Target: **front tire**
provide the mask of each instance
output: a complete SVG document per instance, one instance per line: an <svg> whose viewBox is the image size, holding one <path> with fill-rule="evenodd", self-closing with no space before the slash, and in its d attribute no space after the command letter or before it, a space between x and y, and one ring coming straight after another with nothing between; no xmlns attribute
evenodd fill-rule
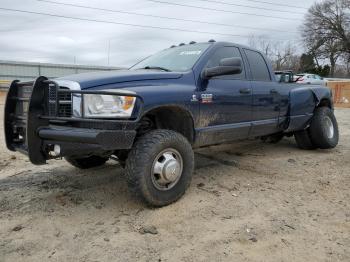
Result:
<svg viewBox="0 0 350 262"><path fill-rule="evenodd" d="M313 118L310 124L310 137L312 141L318 148L323 149L328 149L336 147L338 143L339 139L339 133L337 121L332 110L327 107L318 107L315 111Z"/></svg>
<svg viewBox="0 0 350 262"><path fill-rule="evenodd" d="M190 184L194 166L194 154L191 146L187 139L179 133L169 130L160 130L152 130L138 139L129 154L126 163L126 173L129 189L140 198L147 203L153 206L163 206L168 205L176 201L183 195Z"/></svg>

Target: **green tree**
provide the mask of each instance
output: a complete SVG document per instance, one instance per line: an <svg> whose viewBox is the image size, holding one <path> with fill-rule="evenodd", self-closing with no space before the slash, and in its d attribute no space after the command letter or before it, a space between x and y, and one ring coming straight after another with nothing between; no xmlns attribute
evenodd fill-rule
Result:
<svg viewBox="0 0 350 262"><path fill-rule="evenodd" d="M316 69L316 65L314 61L314 57L310 54L305 54L305 53L301 55L300 60L300 71L303 72L310 72Z"/></svg>

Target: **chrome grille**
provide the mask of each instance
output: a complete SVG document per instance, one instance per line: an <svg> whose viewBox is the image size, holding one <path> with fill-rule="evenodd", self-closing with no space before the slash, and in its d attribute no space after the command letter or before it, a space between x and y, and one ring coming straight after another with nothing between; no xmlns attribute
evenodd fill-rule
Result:
<svg viewBox="0 0 350 262"><path fill-rule="evenodd" d="M49 85L48 96L48 110L49 116L70 117L72 116L72 97L71 93L59 92L59 90L68 90L68 88L64 87L59 87L58 91L56 85L52 84Z"/></svg>
<svg viewBox="0 0 350 262"><path fill-rule="evenodd" d="M71 117L72 115L72 94L70 93L65 93L59 92L58 95L58 116L63 117ZM60 90L68 90L68 88L64 87L60 87Z"/></svg>
<svg viewBox="0 0 350 262"><path fill-rule="evenodd" d="M49 84L48 97L48 112L50 116L56 116L57 108L57 90L58 92L56 85L52 84Z"/></svg>

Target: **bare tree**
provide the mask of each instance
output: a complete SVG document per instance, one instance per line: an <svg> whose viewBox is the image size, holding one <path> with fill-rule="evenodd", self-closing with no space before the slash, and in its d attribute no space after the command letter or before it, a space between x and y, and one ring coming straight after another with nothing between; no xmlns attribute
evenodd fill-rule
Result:
<svg viewBox="0 0 350 262"><path fill-rule="evenodd" d="M350 53L344 53L340 58L343 63L344 72L343 76L346 77L350 77Z"/></svg>
<svg viewBox="0 0 350 262"><path fill-rule="evenodd" d="M275 58L274 65L276 70L281 70L292 69L295 71L297 71L299 64L300 57L296 54L296 47L289 42L283 44L280 42L278 43L277 43L274 49L275 54Z"/></svg>
<svg viewBox="0 0 350 262"><path fill-rule="evenodd" d="M253 48L257 49L263 53L264 53L265 56L271 60L271 59L273 55L273 44L270 39L269 40L266 36L258 35L260 36L251 35L248 40L248 45Z"/></svg>
<svg viewBox="0 0 350 262"><path fill-rule="evenodd" d="M350 53L350 0L324 0L324 1L316 3L309 9L305 19L305 21L301 29L303 40L309 53L315 58L315 61L318 65L318 59L325 59L329 60L331 67L331 75L333 76L338 58L344 53Z"/></svg>
<svg viewBox="0 0 350 262"><path fill-rule="evenodd" d="M249 38L248 42L249 46L259 50L270 60L275 70L287 70L299 71L299 66L300 56L298 55L296 46L290 41L285 42L279 41L274 41L264 36L254 36L254 35Z"/></svg>

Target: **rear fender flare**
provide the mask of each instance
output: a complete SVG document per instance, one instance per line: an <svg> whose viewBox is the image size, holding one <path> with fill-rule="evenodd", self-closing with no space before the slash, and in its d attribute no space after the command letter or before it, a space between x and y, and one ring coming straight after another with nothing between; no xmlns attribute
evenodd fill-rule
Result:
<svg viewBox="0 0 350 262"><path fill-rule="evenodd" d="M323 88L317 87L313 88L311 88L311 90L313 93L315 100L315 108L319 106L322 101L327 100L329 103L331 109L333 110L333 105L332 92L330 88L322 87Z"/></svg>
<svg viewBox="0 0 350 262"><path fill-rule="evenodd" d="M318 86L312 87L308 86L291 90L289 95L290 101L288 112L287 125L286 132L298 131L307 128L313 115L315 109L320 105L321 101L325 100L329 101L332 109L333 109L331 90L325 87Z"/></svg>

